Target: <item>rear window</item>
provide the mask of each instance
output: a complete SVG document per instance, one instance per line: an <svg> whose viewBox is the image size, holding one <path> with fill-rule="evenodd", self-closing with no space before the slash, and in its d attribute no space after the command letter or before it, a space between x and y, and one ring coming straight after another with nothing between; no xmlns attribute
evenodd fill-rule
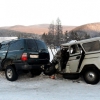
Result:
<svg viewBox="0 0 100 100"><path fill-rule="evenodd" d="M37 46L38 44L38 49L43 51L47 51L47 47L45 43L43 41L37 40L36 39Z"/></svg>
<svg viewBox="0 0 100 100"><path fill-rule="evenodd" d="M92 42L84 43L83 46L86 52L89 52L96 51L100 50L100 42L98 41L94 41Z"/></svg>
<svg viewBox="0 0 100 100"><path fill-rule="evenodd" d="M27 49L35 52L37 51L37 47L36 43L34 39L28 39L27 42Z"/></svg>

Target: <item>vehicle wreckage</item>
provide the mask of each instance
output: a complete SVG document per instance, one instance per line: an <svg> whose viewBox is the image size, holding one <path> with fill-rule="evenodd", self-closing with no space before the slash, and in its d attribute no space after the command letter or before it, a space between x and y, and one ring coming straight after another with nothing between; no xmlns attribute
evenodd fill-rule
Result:
<svg viewBox="0 0 100 100"><path fill-rule="evenodd" d="M86 83L91 84L97 84L99 82L100 78L100 37L95 38L87 39L83 40L70 43L61 44L60 48L54 56L52 61L46 65L42 66L42 69L44 69L44 73L47 75L51 75L59 73L60 74L65 78L70 79L78 79L79 77L83 77L83 79L84 79Z"/></svg>

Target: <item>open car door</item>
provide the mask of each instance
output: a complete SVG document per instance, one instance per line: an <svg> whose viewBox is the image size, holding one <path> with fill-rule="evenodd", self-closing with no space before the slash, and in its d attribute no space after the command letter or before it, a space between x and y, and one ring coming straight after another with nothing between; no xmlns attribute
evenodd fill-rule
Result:
<svg viewBox="0 0 100 100"><path fill-rule="evenodd" d="M69 67L70 71L70 73L73 73L78 72L79 66L80 66L82 62L80 62L82 58L82 52L83 52L79 45L77 44L73 44L75 45L71 45L69 51L70 53L68 63L67 63Z"/></svg>

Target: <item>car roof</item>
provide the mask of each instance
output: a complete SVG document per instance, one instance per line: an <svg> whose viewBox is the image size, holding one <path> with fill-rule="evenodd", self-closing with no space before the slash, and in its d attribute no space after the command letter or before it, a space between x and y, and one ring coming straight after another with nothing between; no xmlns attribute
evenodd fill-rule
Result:
<svg viewBox="0 0 100 100"><path fill-rule="evenodd" d="M28 38L21 38L19 39L15 39L2 41L0 44L2 45L14 42L18 40L30 40L28 39L33 40L38 40L40 39Z"/></svg>
<svg viewBox="0 0 100 100"><path fill-rule="evenodd" d="M83 40L72 42L61 44L61 46L68 46L76 44L81 44L94 41L100 40L100 37L94 37L96 38L92 38Z"/></svg>
<svg viewBox="0 0 100 100"><path fill-rule="evenodd" d="M0 44L3 44L1 45L6 44L7 44L13 41L16 41L18 39L13 39L11 40L6 40L1 42Z"/></svg>

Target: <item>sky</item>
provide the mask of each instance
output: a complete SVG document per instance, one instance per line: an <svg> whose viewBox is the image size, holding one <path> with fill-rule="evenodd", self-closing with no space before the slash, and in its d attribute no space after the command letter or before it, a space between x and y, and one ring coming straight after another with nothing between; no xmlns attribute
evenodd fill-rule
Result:
<svg viewBox="0 0 100 100"><path fill-rule="evenodd" d="M22 25L26 25L26 26L30 25L41 24L49 24L53 22L56 23L57 18L59 18L61 20L61 24L64 25L73 26L77 26L85 24L90 23L100 22L100 0L0 0L0 27L5 26Z"/></svg>

